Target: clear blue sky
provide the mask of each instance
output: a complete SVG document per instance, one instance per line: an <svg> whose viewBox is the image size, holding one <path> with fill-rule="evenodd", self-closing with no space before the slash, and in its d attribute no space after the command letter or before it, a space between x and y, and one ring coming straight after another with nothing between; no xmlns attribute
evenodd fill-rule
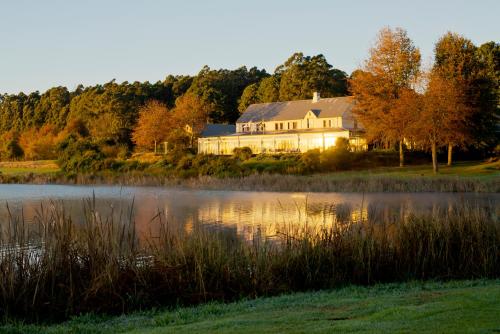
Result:
<svg viewBox="0 0 500 334"><path fill-rule="evenodd" d="M366 1L345 0L341 1L215 0L198 1L182 0L171 1L149 0L0 0L0 93L14 93L38 90L42 92L53 86L63 85L72 90L80 83L87 85L107 82L114 78L118 81L152 81L163 80L167 74L195 74L206 64L213 68L235 68L243 65L264 68L270 72L294 52L301 51L308 55L322 53L332 65L349 73L361 63L378 30L385 26L405 28L417 46L421 48L425 62L431 62L433 43L448 30L463 34L477 44L492 40L500 41L500 0Z"/></svg>

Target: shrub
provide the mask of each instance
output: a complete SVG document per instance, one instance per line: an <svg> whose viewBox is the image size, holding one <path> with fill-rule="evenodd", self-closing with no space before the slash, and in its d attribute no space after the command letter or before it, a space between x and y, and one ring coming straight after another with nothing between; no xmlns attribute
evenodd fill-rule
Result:
<svg viewBox="0 0 500 334"><path fill-rule="evenodd" d="M24 153L23 149L21 147L18 142L17 138L12 138L7 144L3 153L3 158L9 160L17 160L23 157Z"/></svg>
<svg viewBox="0 0 500 334"><path fill-rule="evenodd" d="M241 174L242 170L236 159L228 157L220 156L218 157L212 157L204 164L199 166L198 173L200 175L207 175L219 177L237 176Z"/></svg>
<svg viewBox="0 0 500 334"><path fill-rule="evenodd" d="M242 161L244 161L250 159L252 156L252 151L250 147L242 147L240 148L235 148L233 151L233 156L238 159Z"/></svg>
<svg viewBox="0 0 500 334"><path fill-rule="evenodd" d="M191 169L191 168L193 164L193 159L195 159L191 156L185 155L187 156L183 156L178 162L176 168L178 170L186 170Z"/></svg>
<svg viewBox="0 0 500 334"><path fill-rule="evenodd" d="M318 171L320 168L320 156L321 154L319 149L314 149L306 152L301 156L300 161L303 166L305 172L311 172Z"/></svg>
<svg viewBox="0 0 500 334"><path fill-rule="evenodd" d="M58 163L62 170L66 172L86 172L102 170L105 166L104 162L105 156L101 151L99 147L88 140L79 138L73 135L69 135L58 147L59 156Z"/></svg>

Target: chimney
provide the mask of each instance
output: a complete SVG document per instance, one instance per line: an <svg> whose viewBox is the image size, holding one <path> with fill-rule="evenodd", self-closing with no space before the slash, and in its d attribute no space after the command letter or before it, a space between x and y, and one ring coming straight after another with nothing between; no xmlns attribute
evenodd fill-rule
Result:
<svg viewBox="0 0 500 334"><path fill-rule="evenodd" d="M320 93L318 92L314 92L313 95L312 102L314 103L319 102L320 98Z"/></svg>

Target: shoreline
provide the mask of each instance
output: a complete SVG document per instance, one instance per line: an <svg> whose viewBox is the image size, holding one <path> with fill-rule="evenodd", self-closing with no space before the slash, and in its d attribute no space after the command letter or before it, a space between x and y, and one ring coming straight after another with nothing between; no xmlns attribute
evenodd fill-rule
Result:
<svg viewBox="0 0 500 334"><path fill-rule="evenodd" d="M134 172L132 173L115 174L107 173L66 175L62 174L44 174L0 175L0 184L44 184L69 185L160 186L184 189L242 191L297 192L354 192L358 193L389 192L437 192L456 193L465 192L488 193L500 193L500 178L495 175L488 177L448 175L428 176L401 176L374 174L347 175L339 174L288 175L276 174L253 174L248 176L219 178L210 176L202 176L190 178L180 178L168 176Z"/></svg>

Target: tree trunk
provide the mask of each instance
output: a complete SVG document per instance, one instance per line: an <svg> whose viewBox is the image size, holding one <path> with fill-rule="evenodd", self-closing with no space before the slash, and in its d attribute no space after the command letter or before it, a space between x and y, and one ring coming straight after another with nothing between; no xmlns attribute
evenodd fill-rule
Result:
<svg viewBox="0 0 500 334"><path fill-rule="evenodd" d="M432 142L431 146L432 158L433 168L433 172L436 174L438 172L438 168L437 153L436 142Z"/></svg>
<svg viewBox="0 0 500 334"><path fill-rule="evenodd" d="M399 166L402 167L404 166L404 159L403 144L403 140L400 140L399 143Z"/></svg>
<svg viewBox="0 0 500 334"><path fill-rule="evenodd" d="M448 145L448 158L447 165L450 166L452 165L452 154L453 146L450 142Z"/></svg>
<svg viewBox="0 0 500 334"><path fill-rule="evenodd" d="M156 156L157 150L157 143L155 139L154 144L154 153Z"/></svg>

